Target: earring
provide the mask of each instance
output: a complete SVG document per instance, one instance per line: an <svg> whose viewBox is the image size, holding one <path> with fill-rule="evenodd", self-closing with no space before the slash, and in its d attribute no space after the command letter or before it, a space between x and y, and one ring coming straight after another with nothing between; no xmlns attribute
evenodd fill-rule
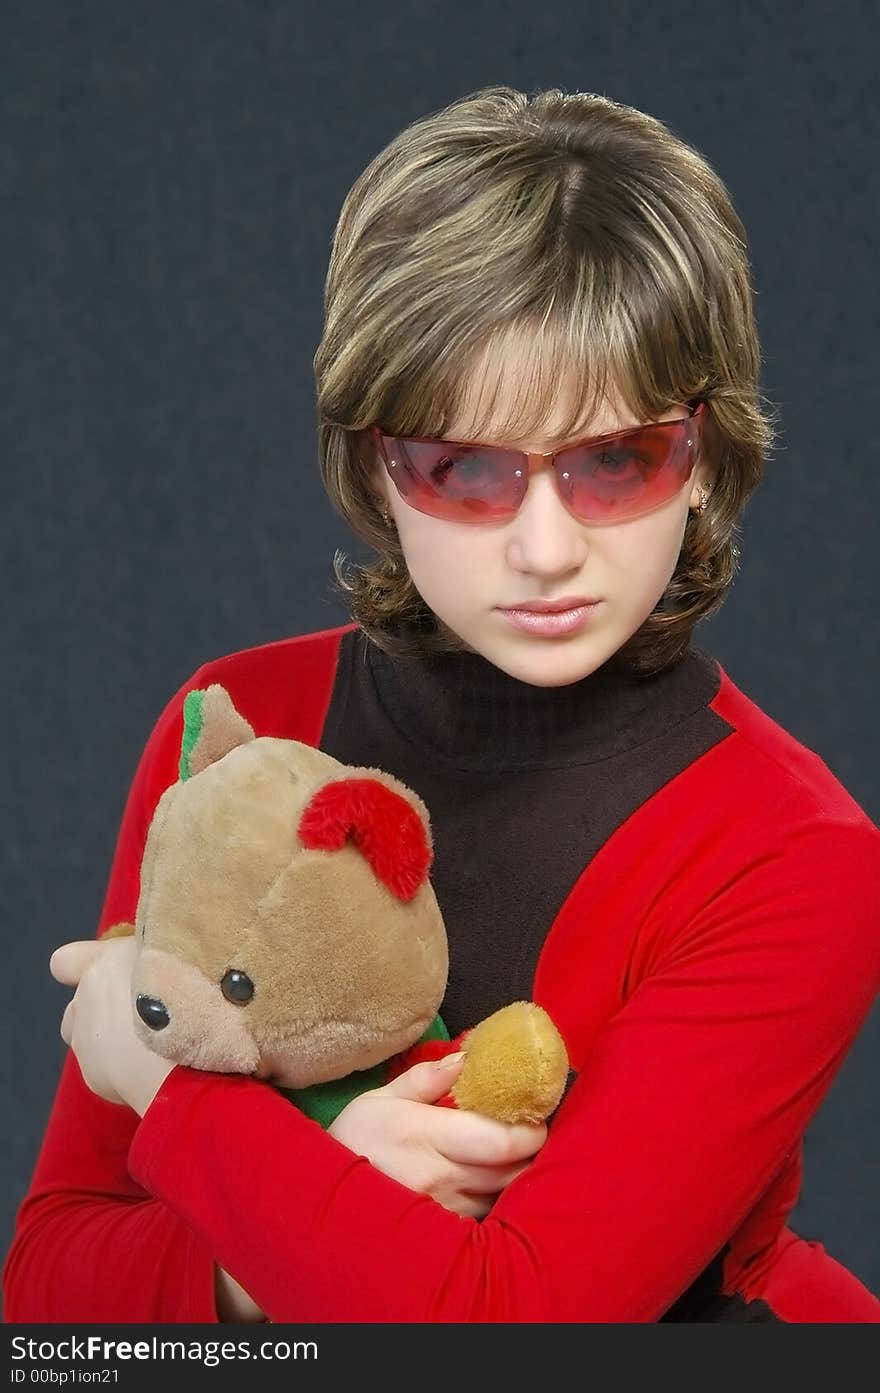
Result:
<svg viewBox="0 0 880 1393"><path fill-rule="evenodd" d="M696 515L700 515L704 512L709 496L710 491L700 486L699 488L700 500L699 506L694 510Z"/></svg>
<svg viewBox="0 0 880 1393"><path fill-rule="evenodd" d="M386 527L392 527L392 520L387 508L382 508L381 513L382 519Z"/></svg>

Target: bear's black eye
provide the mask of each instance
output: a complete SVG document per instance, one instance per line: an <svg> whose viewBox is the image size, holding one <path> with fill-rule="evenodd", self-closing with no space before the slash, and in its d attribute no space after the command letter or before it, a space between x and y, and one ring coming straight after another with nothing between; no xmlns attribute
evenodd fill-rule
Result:
<svg viewBox="0 0 880 1393"><path fill-rule="evenodd" d="M221 989L226 999L235 1004L245 1004L250 1001L254 993L254 984L246 974L238 970L229 969L221 980Z"/></svg>

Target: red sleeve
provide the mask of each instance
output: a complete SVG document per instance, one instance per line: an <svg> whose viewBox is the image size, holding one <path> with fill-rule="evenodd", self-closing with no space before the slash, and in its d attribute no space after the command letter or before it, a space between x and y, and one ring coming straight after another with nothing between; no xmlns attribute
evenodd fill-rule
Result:
<svg viewBox="0 0 880 1393"><path fill-rule="evenodd" d="M740 873L722 879L706 904L677 922L673 901L658 906L652 929L650 961L637 988L603 1031L551 1126L549 1140L529 1170L509 1187L484 1222L461 1218L381 1174L256 1080L177 1068L168 1076L137 1129L128 1157L133 1177L178 1213L275 1322L655 1322L711 1261L751 1209L816 1112L880 988L880 834L870 825L811 823L790 833L761 824L756 814Z"/></svg>
<svg viewBox="0 0 880 1393"><path fill-rule="evenodd" d="M14 1238L4 1264L4 1317L7 1322L216 1322L213 1253L176 1213L133 1182L127 1168L127 1153L139 1119L131 1109L101 1100L84 1084L74 1055L68 1051L31 1184L18 1212ZM134 919L139 889L139 870L146 832L161 793L177 779L182 729L182 705L185 692L200 685L201 669L176 693L160 716L144 750L128 796L114 854L98 934L115 922Z"/></svg>

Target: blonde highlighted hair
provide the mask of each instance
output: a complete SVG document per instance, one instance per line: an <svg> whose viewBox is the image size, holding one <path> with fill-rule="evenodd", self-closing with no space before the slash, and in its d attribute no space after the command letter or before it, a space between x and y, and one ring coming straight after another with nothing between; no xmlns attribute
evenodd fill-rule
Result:
<svg viewBox="0 0 880 1393"><path fill-rule="evenodd" d="M561 441L585 425L611 390L642 420L655 419L673 404L701 398L707 402L702 444L715 481L705 512L690 515L675 573L652 614L618 653L636 673L654 673L681 659L697 622L719 608L739 566L737 518L759 481L776 433L758 391L761 355L754 315L746 234L723 182L702 156L654 117L600 95L551 89L530 97L506 85L479 90L407 126L370 162L347 193L337 222L325 286L323 335L314 357L322 476L329 498L377 559L354 565L338 552L334 572L354 618L384 651L402 655L465 647L431 612L412 584L394 529L385 523L373 475L377 464L367 427L376 423L396 435L443 436L472 390L475 371L489 352L528 344L528 368L505 421L494 416L498 381L473 422L474 438L519 439L546 437L546 421L558 413L561 382L578 383L555 438Z"/></svg>

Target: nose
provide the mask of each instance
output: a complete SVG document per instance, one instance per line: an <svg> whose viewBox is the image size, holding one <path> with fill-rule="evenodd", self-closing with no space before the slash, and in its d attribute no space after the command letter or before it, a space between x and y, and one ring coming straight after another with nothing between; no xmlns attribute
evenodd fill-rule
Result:
<svg viewBox="0 0 880 1393"><path fill-rule="evenodd" d="M509 564L518 571L551 578L561 578L583 567L589 548L585 528L567 509L558 494L552 470L543 469L532 474L523 503L509 525L507 552Z"/></svg>
<svg viewBox="0 0 880 1393"><path fill-rule="evenodd" d="M170 1023L170 1017L167 1009L162 1001L139 993L136 999L136 1009L139 1016L150 1029L156 1031L163 1029Z"/></svg>

